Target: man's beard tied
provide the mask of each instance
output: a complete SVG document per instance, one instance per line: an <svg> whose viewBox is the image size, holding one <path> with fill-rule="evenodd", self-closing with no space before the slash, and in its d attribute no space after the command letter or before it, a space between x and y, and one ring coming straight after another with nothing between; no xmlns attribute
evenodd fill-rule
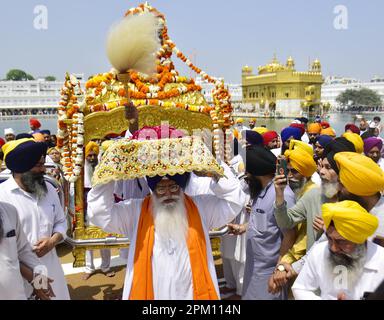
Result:
<svg viewBox="0 0 384 320"><path fill-rule="evenodd" d="M153 217L154 217L155 232L161 241L168 246L170 241L174 241L177 243L185 243L186 241L189 226L188 224L187 213L184 202L184 195L182 192L180 196L158 197L154 194L152 194ZM164 203L164 199L174 199L176 202L168 203Z"/></svg>
<svg viewBox="0 0 384 320"><path fill-rule="evenodd" d="M48 190L44 179L44 174L40 173L34 173L29 171L24 173L21 176L21 181L23 185L25 190L29 193L34 194L38 199L42 199L47 193Z"/></svg>
<svg viewBox="0 0 384 320"><path fill-rule="evenodd" d="M357 245L355 250L352 254L338 253L334 253L329 249L329 265L331 274L335 277L339 276L341 274L337 272L336 268L341 266L346 268L347 270L348 281L347 282L348 290L353 289L360 277L363 270L366 258L367 249L365 243Z"/></svg>

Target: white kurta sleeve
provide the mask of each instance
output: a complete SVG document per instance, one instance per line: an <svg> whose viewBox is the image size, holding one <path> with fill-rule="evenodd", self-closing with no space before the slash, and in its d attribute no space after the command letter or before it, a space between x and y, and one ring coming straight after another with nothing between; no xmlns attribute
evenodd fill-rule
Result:
<svg viewBox="0 0 384 320"><path fill-rule="evenodd" d="M60 202L59 197L56 191L53 187L49 185L48 188L48 195L52 200L55 206L55 213L54 217L52 235L55 233L59 233L63 236L63 241L67 236L67 231L68 227L67 220L65 216L64 211L62 207Z"/></svg>
<svg viewBox="0 0 384 320"><path fill-rule="evenodd" d="M210 188L215 195L205 195L194 197L197 206L198 206L200 214L205 223L208 228L218 228L230 222L238 215L245 205L247 200L247 196L243 191L241 187L240 182L235 176L232 171L227 165L223 165L225 177L221 178L218 182L212 180Z"/></svg>
<svg viewBox="0 0 384 320"><path fill-rule="evenodd" d="M321 297L315 293L320 287L320 280L319 275L316 268L319 261L316 262L316 257L322 258L324 255L319 254L319 250L312 250L308 256L306 262L294 283L292 287L292 291L294 296L296 300L321 300ZM322 261L319 263L323 263Z"/></svg>
<svg viewBox="0 0 384 320"><path fill-rule="evenodd" d="M132 237L135 219L140 212L142 200L134 199L118 202L120 203L115 203L113 191L114 192L115 182L110 182L110 183L99 185L91 189L88 194L88 203L87 214L91 223L102 228L104 231L116 233Z"/></svg>
<svg viewBox="0 0 384 320"><path fill-rule="evenodd" d="M36 254L32 251L32 247L27 239L22 227L20 221L16 208L10 204L6 203L1 203L0 207L2 211L6 213L12 222L15 227L16 241L17 245L18 257L19 261L23 263L32 269L37 266L41 264L39 259Z"/></svg>

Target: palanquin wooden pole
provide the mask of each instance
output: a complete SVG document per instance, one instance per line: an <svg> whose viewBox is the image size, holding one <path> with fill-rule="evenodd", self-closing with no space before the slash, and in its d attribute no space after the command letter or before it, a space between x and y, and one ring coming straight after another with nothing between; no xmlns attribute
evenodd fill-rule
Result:
<svg viewBox="0 0 384 320"><path fill-rule="evenodd" d="M124 88L126 93L127 102L125 105L125 117L129 122L129 130L132 134L139 129L138 126L138 116L137 109L132 103L130 98L129 91L130 74L131 73L127 72L125 73L121 73L117 74L117 79L124 84Z"/></svg>

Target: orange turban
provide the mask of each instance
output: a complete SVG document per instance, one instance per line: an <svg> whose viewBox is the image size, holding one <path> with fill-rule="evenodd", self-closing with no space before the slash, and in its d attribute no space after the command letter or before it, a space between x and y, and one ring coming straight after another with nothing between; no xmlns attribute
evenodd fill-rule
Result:
<svg viewBox="0 0 384 320"><path fill-rule="evenodd" d="M96 142L92 141L91 141L86 145L85 150L85 157L87 157L91 151L92 151L97 154L99 153L99 146Z"/></svg>
<svg viewBox="0 0 384 320"><path fill-rule="evenodd" d="M320 134L320 132L322 129L320 124L318 123L310 123L308 126L307 132L310 134Z"/></svg>
<svg viewBox="0 0 384 320"><path fill-rule="evenodd" d="M336 135L335 130L333 128L329 127L325 129L323 129L321 130L320 135L327 135L333 137L337 136Z"/></svg>
<svg viewBox="0 0 384 320"><path fill-rule="evenodd" d="M33 136L33 137L36 142L44 142L45 140L44 135L42 133L38 132L35 133L31 135Z"/></svg>

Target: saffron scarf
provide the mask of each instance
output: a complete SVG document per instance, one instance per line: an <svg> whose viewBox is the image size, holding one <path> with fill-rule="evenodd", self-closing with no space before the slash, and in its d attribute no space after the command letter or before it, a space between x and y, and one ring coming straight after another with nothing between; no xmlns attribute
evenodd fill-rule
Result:
<svg viewBox="0 0 384 320"><path fill-rule="evenodd" d="M218 298L208 267L208 263L206 242L199 212L196 206L191 198L185 195L185 201L188 223L187 247L189 252L191 266L193 290L193 300L217 300ZM138 227L135 252L132 283L129 300L154 300L153 284L152 279L152 256L154 241L154 221L152 213L152 206L149 195L143 201Z"/></svg>

